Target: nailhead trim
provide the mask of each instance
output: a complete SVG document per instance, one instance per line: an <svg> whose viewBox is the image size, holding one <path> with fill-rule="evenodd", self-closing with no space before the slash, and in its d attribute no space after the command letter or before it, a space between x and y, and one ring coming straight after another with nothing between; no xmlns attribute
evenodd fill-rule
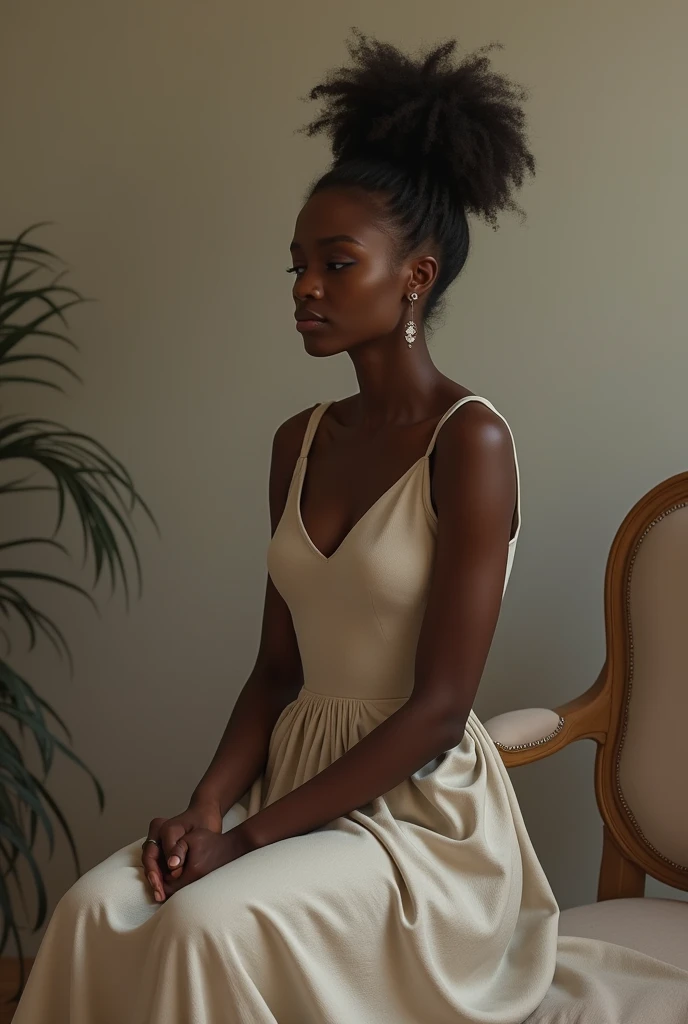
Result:
<svg viewBox="0 0 688 1024"><path fill-rule="evenodd" d="M646 837L624 796L620 779L621 756L627 733L634 674L634 641L630 608L632 576L635 562L642 544L653 528L666 517L678 510L688 507L688 502L681 502L666 510L651 522L640 537L631 557L627 579L626 596L626 616L629 644L629 667L628 688L624 711L621 739L617 756L615 776L617 795L631 823L642 842L661 860L677 870L688 872L688 866L677 863L664 855Z"/></svg>
<svg viewBox="0 0 688 1024"><path fill-rule="evenodd" d="M560 716L557 727L549 734L536 740L514 745L504 744L498 741L493 741L495 746L499 749L507 751L516 751L534 748L543 745L553 739L562 729L565 723L564 718Z"/></svg>

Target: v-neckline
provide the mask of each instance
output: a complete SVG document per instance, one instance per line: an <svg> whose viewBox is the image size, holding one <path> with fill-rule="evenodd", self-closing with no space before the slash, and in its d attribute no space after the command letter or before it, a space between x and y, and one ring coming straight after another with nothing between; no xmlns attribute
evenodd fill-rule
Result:
<svg viewBox="0 0 688 1024"><path fill-rule="evenodd" d="M304 538L312 551L325 563L329 563L338 553L364 520L371 515L375 508L419 466L429 458L427 452L418 459L389 487L384 491L351 527L330 555L326 556L314 543L305 526L301 511L301 500L308 462L308 454L301 456L301 465L295 497L296 515L300 529Z"/></svg>
<svg viewBox="0 0 688 1024"><path fill-rule="evenodd" d="M428 462L431 455L439 432L446 419L458 408L466 402L477 401L487 405L495 411L493 406L480 396L466 395L452 404L439 419L434 429L428 446L424 454L415 461L390 487L386 489L352 526L331 554L327 556L315 545L304 524L301 509L301 501L305 478L307 471L309 454L316 431L323 416L331 404L332 400L316 406L308 423L299 459L301 463L295 501L296 505L296 516L300 531L312 552L324 563L329 563L339 552L359 526L369 517L381 502L410 476L417 467Z"/></svg>

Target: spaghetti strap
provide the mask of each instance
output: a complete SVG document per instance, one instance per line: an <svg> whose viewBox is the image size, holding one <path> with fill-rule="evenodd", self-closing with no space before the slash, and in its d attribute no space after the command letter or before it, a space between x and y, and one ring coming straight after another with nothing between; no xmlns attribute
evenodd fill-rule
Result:
<svg viewBox="0 0 688 1024"><path fill-rule="evenodd" d="M307 457L320 420L328 406L333 403L329 402L318 403L314 408L309 418L302 442L299 459Z"/></svg>
<svg viewBox="0 0 688 1024"><path fill-rule="evenodd" d="M426 458L432 453L437 437L441 428L447 420L458 408L467 403L473 401L479 401L493 408L487 400L478 396L470 395L459 400L455 403L443 414L434 431L425 454Z"/></svg>
<svg viewBox="0 0 688 1024"><path fill-rule="evenodd" d="M517 485L516 506L517 519L516 528L511 543L517 539L521 525L521 493L520 472L513 433L507 420L495 407L490 401L481 396L469 395L459 400L447 410L438 423L433 434L425 455L426 460L430 455L435 445L437 437L441 428L448 418L461 406L472 401L477 401L485 405L504 421L511 437Z"/></svg>

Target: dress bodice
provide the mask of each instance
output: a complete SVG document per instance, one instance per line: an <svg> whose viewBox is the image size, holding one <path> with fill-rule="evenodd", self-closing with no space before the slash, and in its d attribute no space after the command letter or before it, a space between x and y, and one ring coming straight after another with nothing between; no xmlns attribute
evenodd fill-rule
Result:
<svg viewBox="0 0 688 1024"><path fill-rule="evenodd" d="M330 557L325 557L314 545L305 528L301 514L301 496L310 447L320 419L331 402L318 404L311 414L282 515L268 548L268 568L273 582L290 608L302 659L305 689L322 694L373 700L408 697L413 689L415 653L429 589L434 558L437 518L431 502L429 459L440 429L447 418L469 401L481 401L503 418L486 399L470 395L456 402L439 421L427 450L359 519ZM509 580L520 524L520 484L517 528L510 543L504 588Z"/></svg>

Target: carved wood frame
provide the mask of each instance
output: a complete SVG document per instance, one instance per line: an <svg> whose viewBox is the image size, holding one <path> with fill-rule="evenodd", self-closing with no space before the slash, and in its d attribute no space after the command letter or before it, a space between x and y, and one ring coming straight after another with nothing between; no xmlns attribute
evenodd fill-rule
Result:
<svg viewBox="0 0 688 1024"><path fill-rule="evenodd" d="M688 892L688 864L680 865L663 856L646 838L625 801L619 781L620 756L625 736L633 677L633 632L630 614L630 590L634 563L642 543L650 532L663 518L688 505L688 471L663 481L641 498L624 519L611 546L606 568L604 593L606 646L605 662L595 683L580 696L554 710L560 717L560 726L546 742L519 750L499 749L506 767L516 767L547 757L576 740L591 739L597 743L595 770L595 788L597 803L604 825L603 849L598 888L598 900L643 896L647 874L670 886Z"/></svg>

